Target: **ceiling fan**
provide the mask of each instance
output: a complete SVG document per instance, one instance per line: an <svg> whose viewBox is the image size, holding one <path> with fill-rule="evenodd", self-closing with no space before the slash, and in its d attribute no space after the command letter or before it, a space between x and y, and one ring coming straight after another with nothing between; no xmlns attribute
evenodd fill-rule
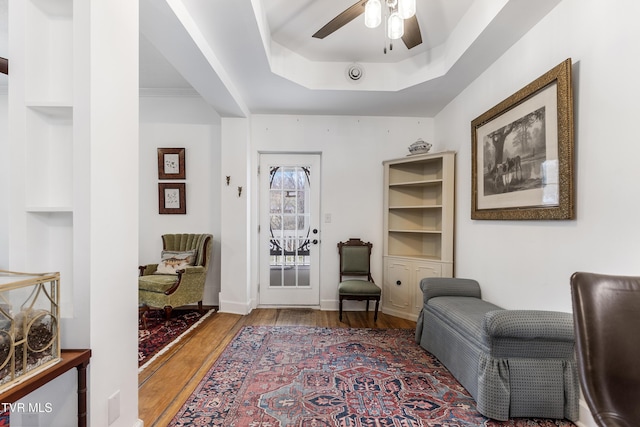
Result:
<svg viewBox="0 0 640 427"><path fill-rule="evenodd" d="M7 74L8 76L8 60L5 58L0 57L0 73Z"/></svg>
<svg viewBox="0 0 640 427"><path fill-rule="evenodd" d="M323 39L364 13L366 4L370 0L360 0L338 15L316 32L312 37L316 38ZM422 39L418 22L415 14L409 18L404 20L404 33L401 37L408 50L422 43ZM398 0L382 0L382 3L385 4L390 11L397 7Z"/></svg>

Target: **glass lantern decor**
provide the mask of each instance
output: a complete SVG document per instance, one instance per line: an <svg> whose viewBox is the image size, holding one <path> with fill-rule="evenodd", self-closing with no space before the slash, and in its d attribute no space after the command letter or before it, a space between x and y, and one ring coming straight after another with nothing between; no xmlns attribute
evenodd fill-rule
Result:
<svg viewBox="0 0 640 427"><path fill-rule="evenodd" d="M0 391L8 389L60 360L59 311L59 287L60 277L59 273L30 274L0 270Z"/></svg>

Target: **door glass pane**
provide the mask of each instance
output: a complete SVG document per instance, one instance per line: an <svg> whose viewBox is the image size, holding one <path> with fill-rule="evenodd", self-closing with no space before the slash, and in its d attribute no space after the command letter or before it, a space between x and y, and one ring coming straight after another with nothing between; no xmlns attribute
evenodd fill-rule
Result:
<svg viewBox="0 0 640 427"><path fill-rule="evenodd" d="M270 166L270 210L271 214L270 227L270 287L285 287L289 288L310 286L309 270L310 266L309 245L310 228L309 209L310 194L309 181L310 168L306 166Z"/></svg>
<svg viewBox="0 0 640 427"><path fill-rule="evenodd" d="M282 192L278 190L273 190L271 191L270 192L270 213L281 213L282 211Z"/></svg>
<svg viewBox="0 0 640 427"><path fill-rule="evenodd" d="M270 184L270 188L275 190L280 189L282 189L282 171L278 169L279 170L275 170L271 176Z"/></svg>
<svg viewBox="0 0 640 427"><path fill-rule="evenodd" d="M307 210L305 204L305 192L303 191L298 191L297 194L297 201L296 199L298 212L300 214L306 213Z"/></svg>

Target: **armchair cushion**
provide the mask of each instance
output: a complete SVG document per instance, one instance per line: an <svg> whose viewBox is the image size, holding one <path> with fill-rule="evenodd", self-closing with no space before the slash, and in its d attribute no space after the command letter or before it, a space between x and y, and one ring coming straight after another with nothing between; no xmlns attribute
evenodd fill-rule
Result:
<svg viewBox="0 0 640 427"><path fill-rule="evenodd" d="M157 293L163 293L170 288L176 283L176 275L163 274L161 275L153 275L143 276L139 277L139 291L143 291Z"/></svg>
<svg viewBox="0 0 640 427"><path fill-rule="evenodd" d="M339 293L343 295L370 295L372 294L377 295L381 295L381 289L374 283L369 281L363 280L344 280L339 285Z"/></svg>
<svg viewBox="0 0 640 427"><path fill-rule="evenodd" d="M154 274L165 274L176 275L177 270L183 269L187 266L192 266L195 264L196 256L196 250L191 250L189 251L162 251L161 259Z"/></svg>

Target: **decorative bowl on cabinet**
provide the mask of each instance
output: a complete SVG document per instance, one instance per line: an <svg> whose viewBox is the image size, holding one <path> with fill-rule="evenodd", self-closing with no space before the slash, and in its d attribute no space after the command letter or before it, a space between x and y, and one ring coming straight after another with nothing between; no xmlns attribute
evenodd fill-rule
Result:
<svg viewBox="0 0 640 427"><path fill-rule="evenodd" d="M432 146L432 144L423 140L420 138L409 146L408 148L410 152L410 154L421 154L428 153Z"/></svg>

